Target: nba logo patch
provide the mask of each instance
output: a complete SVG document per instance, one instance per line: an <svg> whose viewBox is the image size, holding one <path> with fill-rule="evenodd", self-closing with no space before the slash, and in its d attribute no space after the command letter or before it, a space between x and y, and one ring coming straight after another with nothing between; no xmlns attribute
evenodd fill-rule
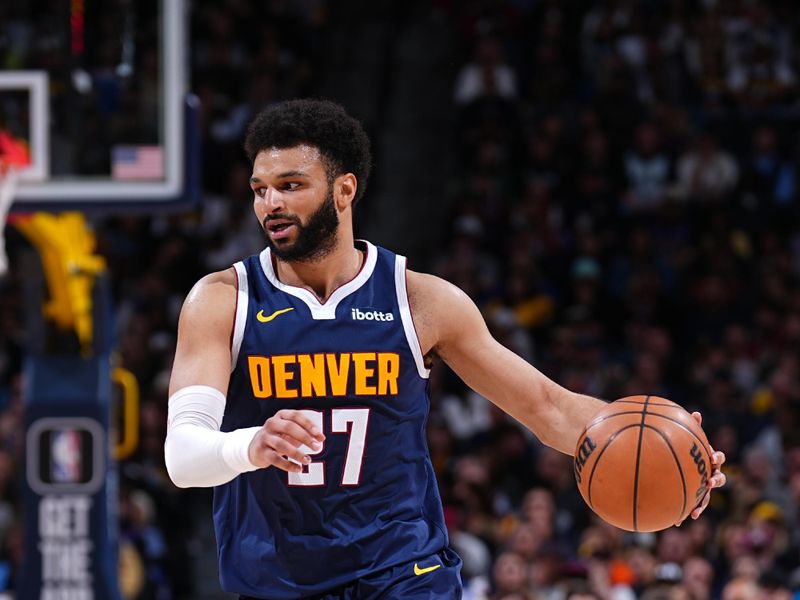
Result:
<svg viewBox="0 0 800 600"><path fill-rule="evenodd" d="M26 473L28 483L33 491L40 494L65 493L93 493L101 488L106 472L106 464L104 451L107 447L107 438L100 423L91 418L55 417L38 419L29 426L27 434Z"/></svg>
<svg viewBox="0 0 800 600"><path fill-rule="evenodd" d="M51 432L51 462L51 480L55 483L77 483L81 481L83 469L83 448L81 432L74 429L66 429Z"/></svg>

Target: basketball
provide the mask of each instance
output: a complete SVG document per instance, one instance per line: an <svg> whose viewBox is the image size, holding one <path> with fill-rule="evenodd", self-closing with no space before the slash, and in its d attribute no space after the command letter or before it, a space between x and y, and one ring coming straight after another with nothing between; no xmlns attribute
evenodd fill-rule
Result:
<svg viewBox="0 0 800 600"><path fill-rule="evenodd" d="M678 404L657 396L632 396L613 401L593 418L579 437L574 458L574 472L581 495L592 510L606 522L628 531L648 532L666 529L688 516L705 494L711 471L711 449L703 430L694 418Z"/></svg>

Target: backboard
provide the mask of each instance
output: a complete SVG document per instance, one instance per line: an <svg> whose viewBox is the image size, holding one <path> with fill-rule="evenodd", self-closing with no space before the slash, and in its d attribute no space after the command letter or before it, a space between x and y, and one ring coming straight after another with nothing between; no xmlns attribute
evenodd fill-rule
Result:
<svg viewBox="0 0 800 600"><path fill-rule="evenodd" d="M0 7L0 118L0 128L28 145L32 164L21 173L13 209L95 207L120 204L153 205L183 198L187 184L187 127L192 128L191 105L187 109L186 42L186 8L183 0L114 0L101 2L90 0L33 0Z"/></svg>

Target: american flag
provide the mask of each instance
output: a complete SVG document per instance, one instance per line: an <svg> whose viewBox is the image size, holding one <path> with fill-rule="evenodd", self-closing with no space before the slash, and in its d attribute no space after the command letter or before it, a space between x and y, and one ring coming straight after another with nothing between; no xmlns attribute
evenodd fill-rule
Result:
<svg viewBox="0 0 800 600"><path fill-rule="evenodd" d="M154 180L164 178L163 147L154 145L120 145L112 147L112 179Z"/></svg>

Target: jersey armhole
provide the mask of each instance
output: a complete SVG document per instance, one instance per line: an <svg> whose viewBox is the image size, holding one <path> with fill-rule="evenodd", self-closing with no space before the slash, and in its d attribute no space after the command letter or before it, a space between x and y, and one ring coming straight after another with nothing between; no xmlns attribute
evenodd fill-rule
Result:
<svg viewBox="0 0 800 600"><path fill-rule="evenodd" d="M237 276L237 288L235 312L235 317L231 342L231 373L235 368L237 363L245 328L247 318L249 295L247 273L243 262L238 262L233 265Z"/></svg>
<svg viewBox="0 0 800 600"><path fill-rule="evenodd" d="M407 289L406 258L397 254L395 264L395 285L399 309L403 327L408 345L414 357L419 376L424 379L428 379L431 369L427 369L424 363L424 357L418 335L417 334L409 304Z"/></svg>

